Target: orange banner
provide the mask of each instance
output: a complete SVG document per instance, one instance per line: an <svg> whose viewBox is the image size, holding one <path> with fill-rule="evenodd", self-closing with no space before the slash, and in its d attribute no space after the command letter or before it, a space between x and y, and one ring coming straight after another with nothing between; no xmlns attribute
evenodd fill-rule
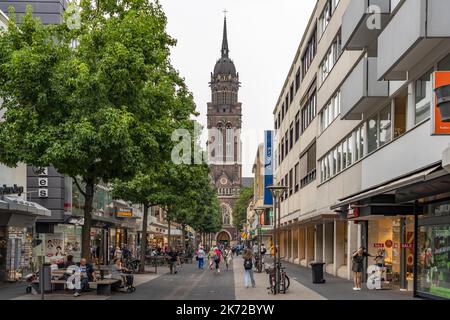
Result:
<svg viewBox="0 0 450 320"><path fill-rule="evenodd" d="M435 100L433 111L433 116L434 121L433 125L434 127L433 134L438 135L450 135L450 122L443 122L441 116L439 108L437 104L437 97ZM446 85L450 85L450 72L440 71L435 72L434 91L438 88Z"/></svg>

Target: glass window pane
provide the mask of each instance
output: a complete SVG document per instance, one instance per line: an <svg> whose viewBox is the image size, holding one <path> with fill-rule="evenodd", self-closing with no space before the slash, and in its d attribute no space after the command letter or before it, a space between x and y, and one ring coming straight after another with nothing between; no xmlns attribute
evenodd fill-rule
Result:
<svg viewBox="0 0 450 320"><path fill-rule="evenodd" d="M342 144L340 144L337 149L337 172L341 172L342 170L342 156L343 152L342 148Z"/></svg>
<svg viewBox="0 0 450 320"><path fill-rule="evenodd" d="M348 150L348 142L346 139L343 143L342 152L342 167L343 171L347 166Z"/></svg>
<svg viewBox="0 0 450 320"><path fill-rule="evenodd" d="M380 142L380 146L382 146L387 143L391 141L392 137L392 129L391 114L391 110L390 106L388 106L380 112L380 131L379 136Z"/></svg>
<svg viewBox="0 0 450 320"><path fill-rule="evenodd" d="M348 138L347 143L347 166L349 166L351 165L353 161L352 157L354 146L353 134Z"/></svg>
<svg viewBox="0 0 450 320"><path fill-rule="evenodd" d="M432 90L431 75L434 69L432 69L419 79L415 83L415 101L416 105L415 118L415 124L419 123L424 120L428 119L430 116L430 109L432 97Z"/></svg>
<svg viewBox="0 0 450 320"><path fill-rule="evenodd" d="M367 130L368 148L368 152L369 154L377 149L378 145L378 115L376 115L370 119L367 123Z"/></svg>

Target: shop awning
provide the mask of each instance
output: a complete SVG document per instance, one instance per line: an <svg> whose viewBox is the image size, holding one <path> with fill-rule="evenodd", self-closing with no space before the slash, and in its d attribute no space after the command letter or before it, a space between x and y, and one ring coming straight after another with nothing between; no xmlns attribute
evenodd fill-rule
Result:
<svg viewBox="0 0 450 320"><path fill-rule="evenodd" d="M9 213L13 213L26 215L41 216L51 216L51 211L44 207L34 202L25 201L18 197L14 196L3 196L0 200L0 211L6 211Z"/></svg>
<svg viewBox="0 0 450 320"><path fill-rule="evenodd" d="M336 205L331 206L331 210L337 210L355 203L362 200L387 193L392 192L398 189L402 188L418 183L425 181L428 175L439 169L441 167L439 164L428 169L408 175L367 190L363 191L359 193L346 198L340 199Z"/></svg>

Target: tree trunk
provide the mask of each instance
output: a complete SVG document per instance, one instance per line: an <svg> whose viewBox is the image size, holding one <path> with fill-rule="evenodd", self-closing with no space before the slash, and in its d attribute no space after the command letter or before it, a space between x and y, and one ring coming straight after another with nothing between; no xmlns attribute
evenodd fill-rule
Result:
<svg viewBox="0 0 450 320"><path fill-rule="evenodd" d="M144 208L143 218L142 233L141 242L140 263L140 272L145 272L145 261L148 242L147 239L148 219L149 204L143 204Z"/></svg>
<svg viewBox="0 0 450 320"><path fill-rule="evenodd" d="M186 226L182 225L182 239L183 243L182 241L183 246L182 247L185 252L186 252L187 248L186 243L186 232L185 227Z"/></svg>
<svg viewBox="0 0 450 320"><path fill-rule="evenodd" d="M81 258L85 258L89 261L91 261L90 246L90 236L92 221L93 199L95 186L94 179L89 179L86 181L85 192L84 217L84 223L82 229L82 245Z"/></svg>
<svg viewBox="0 0 450 320"><path fill-rule="evenodd" d="M171 223L170 219L167 220L168 224L168 248L170 252L171 244Z"/></svg>

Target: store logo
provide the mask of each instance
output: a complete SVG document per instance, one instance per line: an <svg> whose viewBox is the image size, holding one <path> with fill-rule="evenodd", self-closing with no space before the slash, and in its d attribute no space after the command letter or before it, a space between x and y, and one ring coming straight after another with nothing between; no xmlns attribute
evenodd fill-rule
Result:
<svg viewBox="0 0 450 320"><path fill-rule="evenodd" d="M11 187L6 186L8 185L2 185L4 186L0 187L0 194L2 195L6 195L17 194L20 196L24 191L24 187L20 186L20 187L15 184Z"/></svg>

